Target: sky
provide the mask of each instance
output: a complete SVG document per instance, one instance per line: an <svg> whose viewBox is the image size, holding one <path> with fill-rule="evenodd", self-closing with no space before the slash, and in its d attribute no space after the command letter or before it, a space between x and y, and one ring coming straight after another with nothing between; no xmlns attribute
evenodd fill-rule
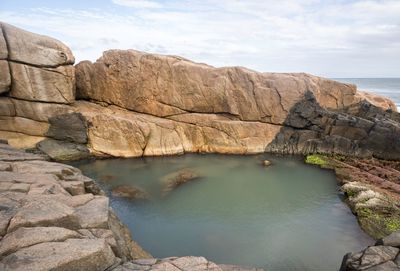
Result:
<svg viewBox="0 0 400 271"><path fill-rule="evenodd" d="M216 66L242 66L259 71L268 72L304 72L332 78L343 77L400 77L400 0L368 0L364 1L324 0L176 0L64 0L0 0L0 21L12 24L30 31L54 37L64 42L72 49L77 62L84 60L94 61L100 57L103 51L110 49L133 49L153 53L177 55L196 61Z"/></svg>

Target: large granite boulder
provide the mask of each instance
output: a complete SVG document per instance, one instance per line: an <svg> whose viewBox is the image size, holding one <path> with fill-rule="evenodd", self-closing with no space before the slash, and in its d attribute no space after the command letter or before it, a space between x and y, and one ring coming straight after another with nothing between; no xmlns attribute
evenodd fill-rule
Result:
<svg viewBox="0 0 400 271"><path fill-rule="evenodd" d="M79 102L74 105L89 122L88 135L91 150L95 153L126 157L148 155L166 155L190 152L210 152L244 154L264 152L293 153L335 153L363 157L374 156L387 159L400 159L400 119L393 102L388 99L371 94L357 91L356 86L305 74L260 73L243 68L216 68L177 57L148 54L132 50L110 50L94 63L83 61L76 66L77 98L94 101L99 104ZM391 142L386 145L379 142Z"/></svg>
<svg viewBox="0 0 400 271"><path fill-rule="evenodd" d="M50 102L61 103L72 103L75 97L75 77L73 65L74 58L69 48L61 42L49 37L32 33L5 23L0 23L1 30L0 47L0 59L7 59L8 73L5 63L0 65L2 71L6 71L2 75L0 87L3 91L7 88L7 82L11 79L12 83L10 91L10 96L25 100Z"/></svg>
<svg viewBox="0 0 400 271"><path fill-rule="evenodd" d="M266 123L283 124L291 108L304 97L306 92L311 91L321 106L330 109L342 109L360 101L360 96L357 92L355 85L346 84L305 74L294 74L260 73L240 67L228 68L216 68L204 64L200 64L178 57L149 54L132 50L111 50L103 53L103 56L94 63L87 61L82 62L77 65L76 75L77 81L77 96L82 99L91 99L112 104L135 111L161 117L191 113L225 114L244 121L258 121ZM387 102L391 109L395 108L393 103Z"/></svg>

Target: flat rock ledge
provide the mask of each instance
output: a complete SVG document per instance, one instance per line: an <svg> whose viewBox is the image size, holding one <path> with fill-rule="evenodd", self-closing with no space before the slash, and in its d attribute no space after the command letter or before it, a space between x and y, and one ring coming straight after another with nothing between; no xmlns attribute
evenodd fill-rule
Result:
<svg viewBox="0 0 400 271"><path fill-rule="evenodd" d="M177 258L155 259L132 240L129 230L122 224L109 206L109 200L98 187L93 180L83 175L80 170L68 165L46 161L43 156L14 149L7 145L0 143L0 271L18 270L43 271L88 270L93 271L108 270L162 270L166 271L209 270L217 271L228 270L258 270L228 265L219 266L201 257L183 257Z"/></svg>

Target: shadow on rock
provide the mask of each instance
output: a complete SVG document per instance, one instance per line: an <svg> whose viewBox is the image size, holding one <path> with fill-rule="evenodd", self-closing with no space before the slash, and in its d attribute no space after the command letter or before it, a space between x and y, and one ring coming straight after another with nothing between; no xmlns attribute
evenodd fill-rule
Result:
<svg viewBox="0 0 400 271"><path fill-rule="evenodd" d="M308 91L305 96L304 99L297 103L290 111L284 123L285 125L271 143L267 146L265 151L269 152L289 154L302 154L317 153L336 154L359 157L374 157L382 159L395 160L400 160L400 114L391 110L384 110L365 101L344 109L340 112L330 111L323 108L318 104L312 92Z"/></svg>

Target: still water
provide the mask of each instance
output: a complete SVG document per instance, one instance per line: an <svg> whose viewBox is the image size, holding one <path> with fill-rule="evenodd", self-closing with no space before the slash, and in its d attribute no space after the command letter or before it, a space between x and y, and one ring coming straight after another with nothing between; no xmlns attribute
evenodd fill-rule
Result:
<svg viewBox="0 0 400 271"><path fill-rule="evenodd" d="M112 207L133 233L134 239L155 257L194 255L201 255L215 262L259 267L274 271L315 270L321 271L338 270L343 256L346 252L358 250L374 242L360 230L355 218L341 199L333 172L304 164L300 158L265 155L245 156L202 155L190 154L185 156L127 159L116 159L79 162L78 167L87 175L97 180L102 187L110 194ZM190 170L199 174L201 178L182 185L166 195L162 194L164 176L183 169ZM114 197L110 193L111 189L121 185L132 185L148 192L152 199L140 201ZM272 161L272 166L264 168L261 164L264 158Z"/></svg>

